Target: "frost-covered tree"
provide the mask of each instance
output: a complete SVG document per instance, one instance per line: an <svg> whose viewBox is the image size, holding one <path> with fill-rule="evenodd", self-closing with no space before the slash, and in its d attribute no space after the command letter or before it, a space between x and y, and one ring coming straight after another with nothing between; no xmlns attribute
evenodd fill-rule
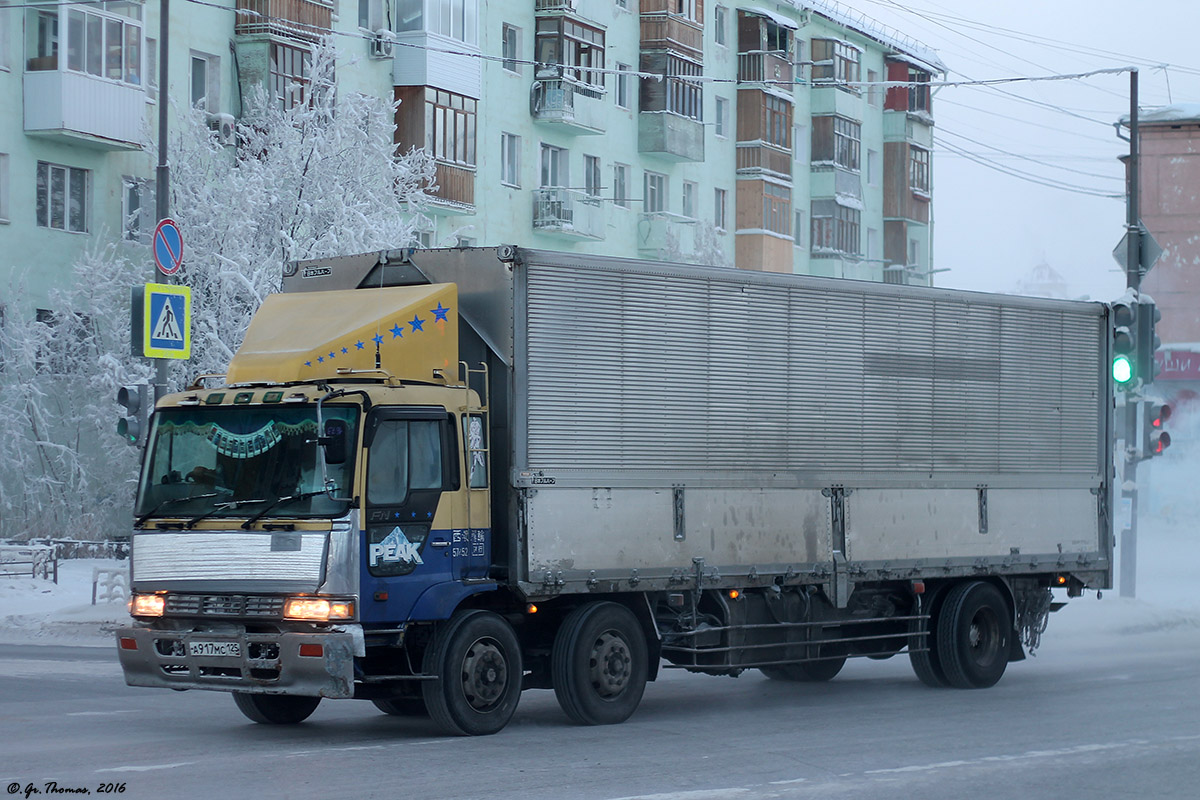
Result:
<svg viewBox="0 0 1200 800"><path fill-rule="evenodd" d="M336 52L327 45L314 51L307 102L286 110L261 91L249 98L233 148L220 143L202 110L180 110L170 138L171 214L184 233L184 264L178 279L193 289L192 360L173 369L174 389L195 374L224 372L262 298L280 288L283 264L291 260L409 246L413 241L434 173L433 159L421 150L398 155L393 144L395 104L354 93L337 94L332 80ZM0 289L0 431L0 538L81 536L91 538L127 530L138 454L115 434L117 387L146 380L152 370L146 361L129 355L129 286L147 281L147 248L123 243L99 244L75 265L73 280L52 295L53 317L38 319L28 312L19 276ZM147 145L148 164L158 160L153 145Z"/></svg>

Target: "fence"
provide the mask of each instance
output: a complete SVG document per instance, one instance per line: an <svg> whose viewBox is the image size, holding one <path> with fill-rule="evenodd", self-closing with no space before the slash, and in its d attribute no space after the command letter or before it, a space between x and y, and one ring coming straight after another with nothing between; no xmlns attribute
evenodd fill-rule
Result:
<svg viewBox="0 0 1200 800"><path fill-rule="evenodd" d="M23 576L40 577L58 582L58 551L53 545L0 545L0 576Z"/></svg>

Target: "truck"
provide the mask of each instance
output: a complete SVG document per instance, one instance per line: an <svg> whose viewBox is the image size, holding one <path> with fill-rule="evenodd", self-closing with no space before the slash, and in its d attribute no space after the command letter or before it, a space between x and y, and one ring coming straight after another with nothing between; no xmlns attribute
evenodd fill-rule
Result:
<svg viewBox="0 0 1200 800"><path fill-rule="evenodd" d="M1071 597L1112 586L1112 324L1106 304L502 248L404 249L291 263L254 317L224 376L208 376L156 402L143 459L131 550L131 622L115 633L120 661L130 686L227 691L248 719L266 724L299 724L325 699L367 699L387 715L423 716L455 736L494 734L511 721L523 689L551 689L571 722L617 724L633 715L648 684L666 668L733 678L751 669L780 682L830 681L851 656L882 660L905 652L918 680L933 688L986 689L1038 645L1050 614Z"/></svg>

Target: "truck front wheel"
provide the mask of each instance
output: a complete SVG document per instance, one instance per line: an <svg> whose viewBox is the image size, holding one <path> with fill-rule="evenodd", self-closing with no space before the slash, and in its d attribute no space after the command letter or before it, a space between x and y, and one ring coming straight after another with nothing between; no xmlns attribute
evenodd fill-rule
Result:
<svg viewBox="0 0 1200 800"><path fill-rule="evenodd" d="M459 735L486 735L496 733L507 724L515 712L521 693L523 668L519 642L510 624L494 612L479 610L458 611L437 634L425 654L424 671L437 676L438 680L425 682L422 687L425 704L433 721L446 732Z"/></svg>
<svg viewBox="0 0 1200 800"><path fill-rule="evenodd" d="M320 703L321 697L276 695L234 692L233 698L237 707L248 719L261 724L297 724L308 718L315 710Z"/></svg>
<svg viewBox="0 0 1200 800"><path fill-rule="evenodd" d="M639 705L646 684L648 671L648 650L643 630L634 615L624 606L611 602L593 602L574 609L564 620L555 638L551 656L551 670L555 694L564 712L575 722L588 725L617 724L629 718Z"/></svg>

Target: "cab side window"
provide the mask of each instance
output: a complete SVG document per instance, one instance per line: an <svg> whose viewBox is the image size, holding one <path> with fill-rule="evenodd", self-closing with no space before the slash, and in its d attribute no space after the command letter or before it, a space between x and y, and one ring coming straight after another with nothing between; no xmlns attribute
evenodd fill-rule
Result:
<svg viewBox="0 0 1200 800"><path fill-rule="evenodd" d="M441 424L434 420L384 420L379 423L371 444L368 477L368 500L375 505L404 505L411 490L442 489L444 473Z"/></svg>

